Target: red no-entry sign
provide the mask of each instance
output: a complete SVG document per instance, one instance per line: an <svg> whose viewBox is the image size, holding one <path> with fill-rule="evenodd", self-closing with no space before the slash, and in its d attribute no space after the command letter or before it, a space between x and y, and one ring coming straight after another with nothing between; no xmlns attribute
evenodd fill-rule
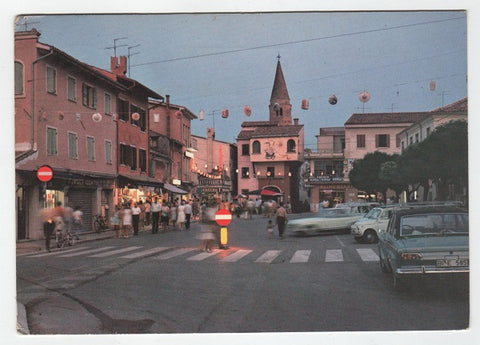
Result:
<svg viewBox="0 0 480 345"><path fill-rule="evenodd" d="M225 226L229 225L232 219L232 215L231 214L228 210L224 209L221 209L217 211L215 215L215 220L217 223L217 224L221 226Z"/></svg>
<svg viewBox="0 0 480 345"><path fill-rule="evenodd" d="M47 165L43 165L45 166L41 166L37 171L37 178L42 182L46 182L50 181L53 177L53 171L51 167Z"/></svg>

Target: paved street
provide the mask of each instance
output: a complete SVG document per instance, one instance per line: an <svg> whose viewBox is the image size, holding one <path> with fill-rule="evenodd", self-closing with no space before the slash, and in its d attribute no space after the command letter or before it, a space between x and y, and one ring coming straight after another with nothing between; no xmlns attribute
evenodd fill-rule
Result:
<svg viewBox="0 0 480 345"><path fill-rule="evenodd" d="M18 301L26 306L30 332L34 334L57 333L81 334L86 333L186 333L356 331L435 330L463 329L468 327L469 303L467 281L461 279L454 281L436 277L436 282L416 282L409 290L394 291L391 276L380 272L376 245L357 244L349 234L308 237L293 237L268 239L265 229L266 218L256 216L253 220L235 219L229 227L229 250L216 249L211 253L201 252L195 236L200 226L195 223L190 231L155 234L143 232L137 237L126 239L107 239L83 243L70 248L50 253L43 252L27 253L17 256L17 273Z"/></svg>

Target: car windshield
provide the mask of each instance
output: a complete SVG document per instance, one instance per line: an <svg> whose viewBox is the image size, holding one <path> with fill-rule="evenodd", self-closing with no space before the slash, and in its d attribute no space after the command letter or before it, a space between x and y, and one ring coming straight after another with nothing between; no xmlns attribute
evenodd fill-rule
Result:
<svg viewBox="0 0 480 345"><path fill-rule="evenodd" d="M365 216L365 218L376 219L378 218L381 213L381 209L376 208L372 208Z"/></svg>
<svg viewBox="0 0 480 345"><path fill-rule="evenodd" d="M449 213L434 213L430 214L420 214L405 216L401 218L400 231L400 236L424 236L437 235L460 234L468 234L468 214L458 213L459 214Z"/></svg>

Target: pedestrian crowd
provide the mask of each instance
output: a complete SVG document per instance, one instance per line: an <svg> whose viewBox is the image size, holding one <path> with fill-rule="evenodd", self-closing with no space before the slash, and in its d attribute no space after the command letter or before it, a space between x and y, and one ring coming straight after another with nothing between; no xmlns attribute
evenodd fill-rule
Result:
<svg viewBox="0 0 480 345"><path fill-rule="evenodd" d="M132 236L138 236L140 230L145 231L147 226L151 226L151 233L156 234L160 232L190 230L192 221L200 221L200 230L196 237L201 241L201 250L211 252L213 243L219 236L219 229L215 222L215 214L219 208L229 208L232 213L245 219L252 219L253 214L260 215L267 218L267 232L268 238L273 238L274 227L278 227L279 238L283 238L287 220L287 214L291 212L288 204L278 203L272 200L261 202L261 200L240 200L236 203L219 204L215 199L204 199L200 202L197 197L193 200L181 200L177 199L173 201L161 200L158 196L137 202L133 200L116 205L114 211L108 220L110 228L114 230L115 238L128 238ZM53 233L69 233L79 239L80 234L84 231L85 225L83 219L84 214L80 206L71 207L63 207L59 201L54 208L44 209L41 214L44 225L44 230L47 250L50 251L50 240Z"/></svg>

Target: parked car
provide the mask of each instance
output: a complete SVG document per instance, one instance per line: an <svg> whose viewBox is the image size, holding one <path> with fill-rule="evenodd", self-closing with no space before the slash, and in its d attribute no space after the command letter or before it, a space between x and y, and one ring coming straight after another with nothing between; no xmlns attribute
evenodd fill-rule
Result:
<svg viewBox="0 0 480 345"><path fill-rule="evenodd" d="M354 237L357 242L362 243L378 243L378 233L386 230L389 220L393 210L397 206L390 206L388 207L375 207L370 210L364 217L360 219L351 226L351 233Z"/></svg>
<svg viewBox="0 0 480 345"><path fill-rule="evenodd" d="M469 234L468 213L465 209L453 206L435 206L427 207L421 206L394 209L386 231L380 233L378 246L381 271L388 273L392 273L394 285L397 288L404 285L407 277L412 277L442 274L460 274L469 272Z"/></svg>
<svg viewBox="0 0 480 345"><path fill-rule="evenodd" d="M289 221L287 225L289 232L294 235L309 235L336 232L343 230L349 230L352 224L364 216L375 204L363 203L358 203L354 204L341 204L334 208L321 209L315 217L302 218Z"/></svg>

